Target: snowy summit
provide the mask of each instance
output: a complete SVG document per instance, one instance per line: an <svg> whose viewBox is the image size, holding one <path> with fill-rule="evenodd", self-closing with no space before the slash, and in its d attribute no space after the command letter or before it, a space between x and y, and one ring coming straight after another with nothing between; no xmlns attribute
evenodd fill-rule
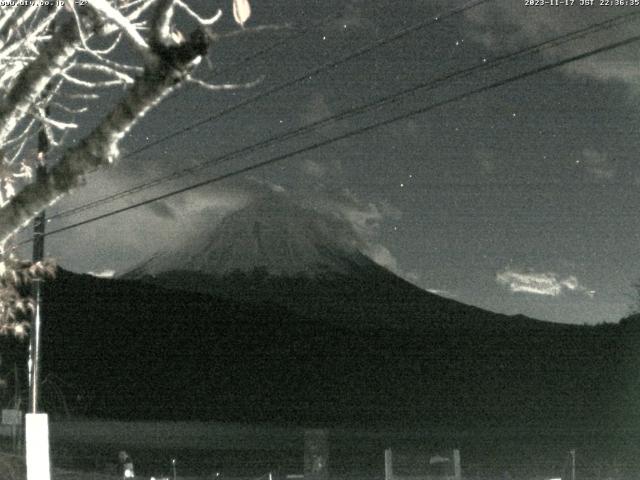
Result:
<svg viewBox="0 0 640 480"><path fill-rule="evenodd" d="M127 275L131 277L152 276L171 271L188 271L222 276L235 271L247 272L262 269L273 275L289 276L304 275L312 276L323 273L350 273L373 262L357 249L357 235L347 223L339 219L296 204L281 194L271 194L259 197L243 208L228 215L216 226L207 231L199 232L198 236L177 249L159 252Z"/></svg>

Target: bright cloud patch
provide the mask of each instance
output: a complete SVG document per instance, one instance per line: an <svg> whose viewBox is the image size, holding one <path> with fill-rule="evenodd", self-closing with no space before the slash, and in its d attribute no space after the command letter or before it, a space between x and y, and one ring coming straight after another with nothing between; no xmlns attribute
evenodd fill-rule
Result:
<svg viewBox="0 0 640 480"><path fill-rule="evenodd" d="M313 197L308 196L301 201L302 204L319 212L331 215L350 227L348 235L345 241L355 247L368 256L375 262L407 280L413 283L419 283L420 275L414 271L405 271L399 264L396 258L388 248L379 242L379 230L385 221L399 220L402 216L402 212L392 205L386 202L375 202L364 201L350 190L346 189L339 193L325 194L317 191Z"/></svg>
<svg viewBox="0 0 640 480"><path fill-rule="evenodd" d="M108 269L100 272L94 272L92 271L86 272L90 275L100 278L113 278L115 274L115 270Z"/></svg>
<svg viewBox="0 0 640 480"><path fill-rule="evenodd" d="M572 292L584 294L592 298L596 291L589 290L582 285L575 276L568 276L564 277L552 272L539 273L533 272L522 272L507 269L497 273L496 278L497 283L506 287L512 292L517 293L517 292L556 297L566 292Z"/></svg>

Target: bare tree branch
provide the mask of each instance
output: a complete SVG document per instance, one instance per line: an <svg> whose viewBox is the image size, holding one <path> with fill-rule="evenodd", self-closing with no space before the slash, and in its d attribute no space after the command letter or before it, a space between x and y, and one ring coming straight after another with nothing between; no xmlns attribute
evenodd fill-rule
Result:
<svg viewBox="0 0 640 480"><path fill-rule="evenodd" d="M23 294L25 284L51 270L51 266L43 263L20 262L15 255L12 235L42 210L81 184L88 173L112 163L119 157L119 142L145 114L181 85L189 81L213 91L250 87L257 83L212 85L194 78L195 69L206 55L211 40L222 38L213 33L211 27L221 17L219 11L213 16L202 16L183 0L89 0L88 8L76 8L75 2L67 3L66 8L14 8L0 12L0 333L27 334L31 299ZM108 107L95 128L82 138L80 133L66 145L67 135L82 123L79 116L88 110L87 102L95 100L102 109L100 88L115 85L128 87L120 99ZM32 147L37 134L38 144L59 145L57 162L30 184L32 167L40 165L44 157L41 151L33 155ZM244 24L250 13L249 0L225 0L232 4L245 33L256 29L244 29ZM186 38L178 29L194 22L198 27ZM126 48L140 54L123 64L121 54ZM174 16L176 7L187 16Z"/></svg>
<svg viewBox="0 0 640 480"><path fill-rule="evenodd" d="M31 16L37 12L39 7L35 4L34 4L25 9L21 8L13 8L9 10L9 14L4 17L0 27L0 46L1 48L10 37L11 33L14 32L22 26Z"/></svg>
<svg viewBox="0 0 640 480"><path fill-rule="evenodd" d="M10 200L8 204L0 210L0 242L4 240L23 224L27 222L41 210L57 200L62 195L81 184L85 174L89 171L113 162L118 156L118 143L134 124L143 117L148 110L157 104L183 81L206 53L208 45L206 37L201 30L196 30L188 41L178 46L167 47L157 46L154 52L158 59L155 65L147 68L142 76L136 78L135 82L124 97L92 132L77 146L69 149L41 182L28 185Z"/></svg>
<svg viewBox="0 0 640 480"><path fill-rule="evenodd" d="M146 55L149 49L147 43L137 30L130 20L123 15L120 11L115 8L106 0L89 0L89 4L106 18L106 20L114 23L121 27L125 34L131 41L133 45L138 51L144 55Z"/></svg>
<svg viewBox="0 0 640 480"><path fill-rule="evenodd" d="M52 39L43 47L41 52L35 60L21 72L10 90L0 101L0 145L4 142L28 109L31 104L35 103L37 99L45 89L50 80L64 68L65 64L73 54L78 45L80 39L75 23L70 21L64 24Z"/></svg>
<svg viewBox="0 0 640 480"><path fill-rule="evenodd" d="M204 18L200 16L189 7L186 3L181 0L176 0L176 4L183 9L186 13L197 21L201 25L206 26L210 26L216 23L220 19L222 15L222 11L220 10L212 17L208 18Z"/></svg>
<svg viewBox="0 0 640 480"><path fill-rule="evenodd" d="M9 46L5 46L0 53L0 61L10 57L14 51L24 47L25 44L31 44L46 30L57 15L60 7L56 7L43 21L39 22L36 28L30 30L28 34L19 42L15 42Z"/></svg>
<svg viewBox="0 0 640 480"><path fill-rule="evenodd" d="M187 78L187 82L197 85L202 88L212 91L235 90L240 89L253 88L264 80L262 76L259 79L241 84L215 84L209 83L199 79L190 76Z"/></svg>
<svg viewBox="0 0 640 480"><path fill-rule="evenodd" d="M160 0L155 10L151 23L151 40L152 48L156 49L162 46L168 46L176 42L172 42L171 35L171 25L174 12L174 0Z"/></svg>

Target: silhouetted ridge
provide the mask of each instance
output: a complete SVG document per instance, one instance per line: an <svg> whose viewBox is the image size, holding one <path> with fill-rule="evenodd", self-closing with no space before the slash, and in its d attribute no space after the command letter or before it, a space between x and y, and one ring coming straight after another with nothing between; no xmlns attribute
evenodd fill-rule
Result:
<svg viewBox="0 0 640 480"><path fill-rule="evenodd" d="M628 410L628 402L613 401L625 384L619 368L634 366L636 359L622 349L617 326L579 327L529 323L512 330L478 317L477 328L453 329L437 327L421 333L377 325L360 329L327 317L311 322L290 309L273 303L238 302L221 296L172 289L133 281L101 279L62 271L47 287L44 371L52 383L44 395L47 411L57 416L66 411L105 418L136 419L205 419L360 426L383 425L438 425L459 428L513 426L583 427L614 419L616 414ZM67 396L66 407L60 403L59 389Z"/></svg>
<svg viewBox="0 0 640 480"><path fill-rule="evenodd" d="M444 328L511 328L544 322L498 315L427 292L404 280L371 260L358 250L356 237L350 226L329 215L298 206L279 193L261 198L225 218L219 226L199 233L197 238L178 249L158 253L122 278L135 278L171 288L221 295L236 301L251 302L274 302L287 308L305 320L343 324L350 328L397 328L421 331Z"/></svg>
<svg viewBox="0 0 640 480"><path fill-rule="evenodd" d="M357 239L337 220L278 200L250 206L227 217L216 230L204 231L185 247L157 255L122 279L107 280L62 271L46 288L43 370L50 379L42 388L47 411L55 415L65 411L106 418L139 419L208 419L310 424L445 426L461 429L477 427L522 428L579 428L601 425L632 425L637 421L640 338L635 318L621 324L591 327L554 324L523 317L496 314L429 293L396 276L357 251ZM60 404L60 391L67 403Z"/></svg>

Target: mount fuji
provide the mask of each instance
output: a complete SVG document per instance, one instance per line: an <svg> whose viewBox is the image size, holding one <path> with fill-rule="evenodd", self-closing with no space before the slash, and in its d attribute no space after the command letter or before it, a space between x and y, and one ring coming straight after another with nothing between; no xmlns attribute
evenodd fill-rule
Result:
<svg viewBox="0 0 640 480"><path fill-rule="evenodd" d="M612 391L624 391L628 366L636 363L633 328L607 325L592 327L555 324L523 317L493 313L424 291L371 260L363 253L365 245L345 220L291 203L285 196L275 195L259 199L201 231L180 246L155 255L119 279L105 279L59 270L56 280L46 283L42 340L47 349L42 375L62 381L55 390L45 381L42 396L48 412L73 410L92 417L128 419L213 420L310 424L405 425L524 425L569 424L600 421ZM61 385L69 387L64 405L58 405Z"/></svg>
<svg viewBox="0 0 640 480"><path fill-rule="evenodd" d="M276 276L316 276L325 273L349 274L371 265L372 261L359 252L356 245L358 241L353 231L345 222L300 206L280 194L273 193L259 197L243 208L225 217L219 225L186 243L177 250L164 251L153 256L146 262L127 275L132 278L147 275L155 276L169 271L187 271L222 276L237 272L250 272L259 269Z"/></svg>
<svg viewBox="0 0 640 480"><path fill-rule="evenodd" d="M180 248L158 252L121 278L138 280L169 288L223 296L237 301L274 303L287 308L306 320L329 321L353 327L390 327L422 331L434 328L470 327L477 328L485 324L491 328L502 327L507 328L546 323L520 316L510 317L493 313L430 293L417 287L378 264L362 252L366 245L350 224L338 217L296 204L282 194L273 193L259 198L224 218L219 224L183 244Z"/></svg>

